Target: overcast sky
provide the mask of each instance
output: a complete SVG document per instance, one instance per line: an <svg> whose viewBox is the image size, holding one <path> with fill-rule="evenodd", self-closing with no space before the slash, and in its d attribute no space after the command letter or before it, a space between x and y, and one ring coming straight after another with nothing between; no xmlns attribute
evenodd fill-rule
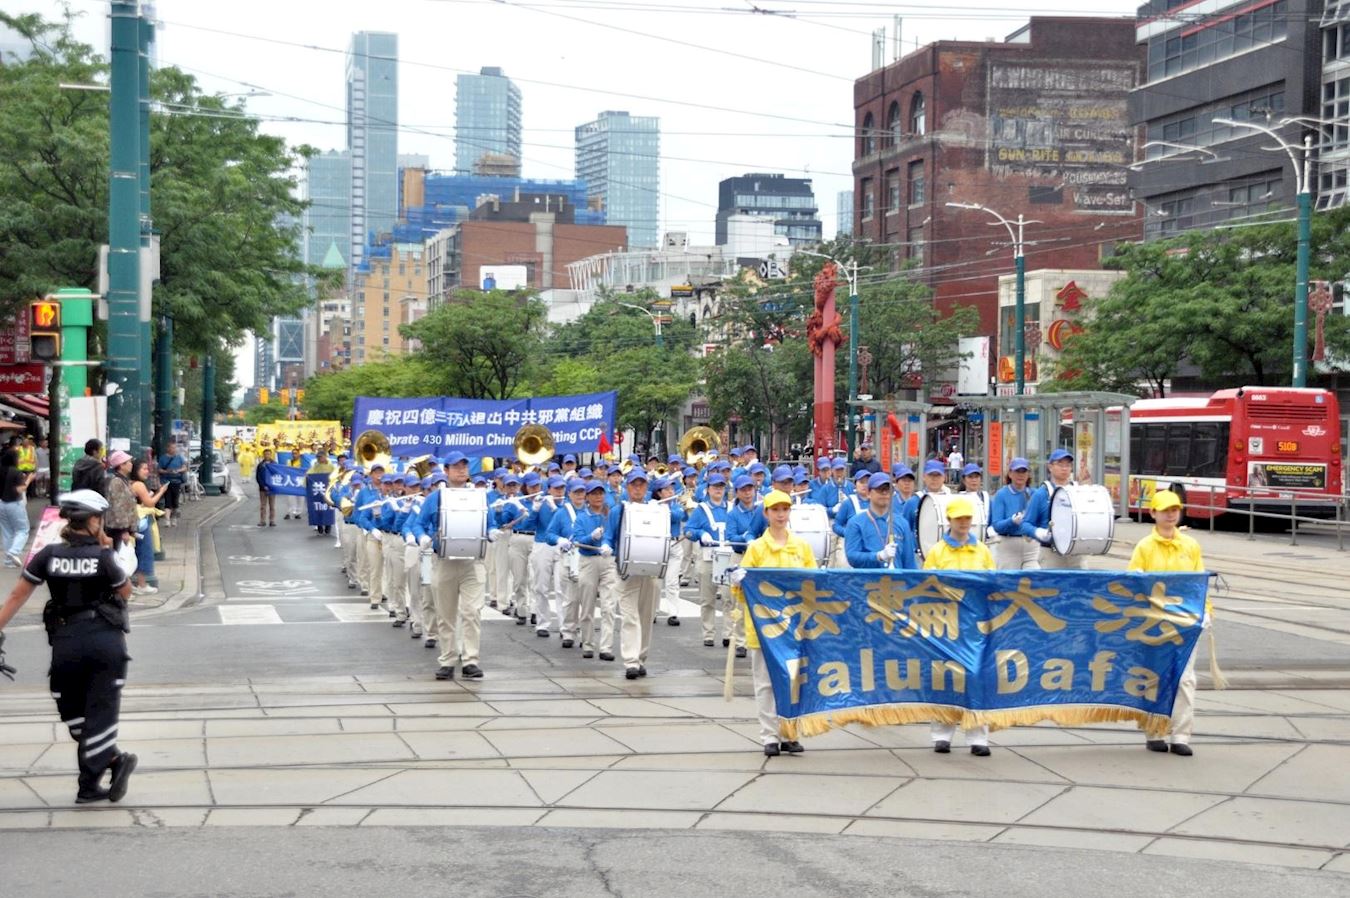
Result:
<svg viewBox="0 0 1350 898"><path fill-rule="evenodd" d="M204 89L228 94L259 90L272 94L247 99L249 111L268 118L289 117L306 121L265 121L263 129L325 150L345 147L345 52L353 31L390 31L399 34L400 152L426 154L435 168L452 168L455 76L491 65L501 66L523 91L524 175L542 178L573 178L573 128L612 108L661 118L661 229L687 231L694 243L711 243L719 180L755 170L812 178L827 238L835 232L837 193L851 188L852 82L871 68L871 31L887 28L886 62L893 56L894 15L900 15L904 52L939 39L1000 39L1036 14L1133 15L1137 6L1115 0L1035 0L1030 8L994 1L897 3L821 0L283 0L158 0L158 57L161 64L175 65L197 76ZM107 0L72 0L72 8L83 14L77 35L107 54ZM57 16L62 5L52 0L5 0L6 10Z"/></svg>

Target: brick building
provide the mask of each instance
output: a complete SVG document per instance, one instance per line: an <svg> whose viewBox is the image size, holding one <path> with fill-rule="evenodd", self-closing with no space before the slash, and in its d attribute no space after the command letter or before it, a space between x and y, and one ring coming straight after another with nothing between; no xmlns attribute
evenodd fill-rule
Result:
<svg viewBox="0 0 1350 898"><path fill-rule="evenodd" d="M398 329L401 324L410 323L426 313L426 277L424 269L424 247L419 244L394 244L376 248L356 271L352 286L351 363L357 365L406 352L409 348Z"/></svg>
<svg viewBox="0 0 1350 898"><path fill-rule="evenodd" d="M893 249L892 266L914 265L914 275L932 286L939 309L973 304L981 314L981 335L996 334L998 277L1014 267L1007 233L984 212L951 208L946 203L979 203L1013 220L1020 214L1039 223L1026 227L1027 268L1095 269L1115 242L1140 239L1143 224L1125 183L1137 147L1128 112L1129 93L1140 81L1142 61L1133 18L1037 17L1002 42L941 41L924 47L855 81L854 235Z"/></svg>

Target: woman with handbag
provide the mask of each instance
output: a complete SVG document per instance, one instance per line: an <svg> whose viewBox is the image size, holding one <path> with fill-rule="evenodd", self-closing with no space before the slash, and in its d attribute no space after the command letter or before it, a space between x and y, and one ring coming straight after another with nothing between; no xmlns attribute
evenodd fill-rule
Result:
<svg viewBox="0 0 1350 898"><path fill-rule="evenodd" d="M137 502L138 523L135 535L136 573L136 582L132 588L133 595L146 595L158 593L157 588L146 581L154 572L154 545L157 540L156 518L160 514L156 505L170 488L169 483L164 483L152 494L146 482L152 471L148 461L143 459L132 463L129 482L132 493Z"/></svg>

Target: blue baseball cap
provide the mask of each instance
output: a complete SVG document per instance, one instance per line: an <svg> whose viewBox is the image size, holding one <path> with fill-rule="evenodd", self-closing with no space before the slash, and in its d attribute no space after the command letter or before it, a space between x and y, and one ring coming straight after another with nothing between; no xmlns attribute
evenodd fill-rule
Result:
<svg viewBox="0 0 1350 898"><path fill-rule="evenodd" d="M541 479L540 475L532 471L525 474L522 479L522 483L527 486L532 486L540 483Z"/></svg>
<svg viewBox="0 0 1350 898"><path fill-rule="evenodd" d="M573 477L568 484L568 493L580 491L585 491L590 485L585 479L578 477Z"/></svg>
<svg viewBox="0 0 1350 898"><path fill-rule="evenodd" d="M421 482L422 487L429 489L440 483L444 483L448 480L443 472L434 472L427 475Z"/></svg>
<svg viewBox="0 0 1350 898"><path fill-rule="evenodd" d="M793 474L794 483L799 485L809 483L809 476L803 471Z"/></svg>
<svg viewBox="0 0 1350 898"><path fill-rule="evenodd" d="M452 465L467 461L467 457L463 452L456 450L452 450L446 454L442 460L442 465Z"/></svg>
<svg viewBox="0 0 1350 898"><path fill-rule="evenodd" d="M971 462L966 464L961 471L962 477L974 474L982 474L982 469L978 463Z"/></svg>
<svg viewBox="0 0 1350 898"><path fill-rule="evenodd" d="M555 462L551 462L547 467L547 471L551 474L555 472L561 472L561 466Z"/></svg>
<svg viewBox="0 0 1350 898"><path fill-rule="evenodd" d="M603 483L597 480L590 483L587 487L587 493L596 492L596 491L603 492L605 491L605 487Z"/></svg>
<svg viewBox="0 0 1350 898"><path fill-rule="evenodd" d="M853 476L854 481L870 479L871 472L866 469L859 469Z"/></svg>
<svg viewBox="0 0 1350 898"><path fill-rule="evenodd" d="M768 467L758 461L750 465L748 469L750 474L763 473L768 473Z"/></svg>
<svg viewBox="0 0 1350 898"><path fill-rule="evenodd" d="M673 485L671 478L667 477L658 476L651 481L650 488L653 494L669 487Z"/></svg>
<svg viewBox="0 0 1350 898"><path fill-rule="evenodd" d="M869 490L873 490L883 487L890 487L892 484L891 478L885 473L878 472L869 477L867 486Z"/></svg>
<svg viewBox="0 0 1350 898"><path fill-rule="evenodd" d="M584 478L588 478L594 475L590 467L581 467L576 473L577 476Z"/></svg>
<svg viewBox="0 0 1350 898"><path fill-rule="evenodd" d="M508 473L503 478L503 485L520 485L522 482L520 477L512 473Z"/></svg>
<svg viewBox="0 0 1350 898"><path fill-rule="evenodd" d="M408 472L403 475L402 482L406 485L420 485L422 478L415 472Z"/></svg>
<svg viewBox="0 0 1350 898"><path fill-rule="evenodd" d="M563 463L576 463L577 460L574 454L566 454L563 458Z"/></svg>
<svg viewBox="0 0 1350 898"><path fill-rule="evenodd" d="M551 489L566 486L567 482L565 478L556 475L548 478L547 483L547 488Z"/></svg>
<svg viewBox="0 0 1350 898"><path fill-rule="evenodd" d="M625 479L625 484L631 484L638 481L648 482L648 478L646 472L640 469L635 469L630 472Z"/></svg>
<svg viewBox="0 0 1350 898"><path fill-rule="evenodd" d="M602 458L595 462L593 468L597 471L609 468L609 462Z"/></svg>
<svg viewBox="0 0 1350 898"><path fill-rule="evenodd" d="M668 456L667 461L668 465L683 465L683 459L678 453L673 453Z"/></svg>
<svg viewBox="0 0 1350 898"><path fill-rule="evenodd" d="M926 462L923 469L925 475L936 473L945 475L945 468L942 462L935 459L933 459Z"/></svg>
<svg viewBox="0 0 1350 898"><path fill-rule="evenodd" d="M714 486L725 485L727 481L723 475L715 473L709 476L706 482L709 487Z"/></svg>
<svg viewBox="0 0 1350 898"><path fill-rule="evenodd" d="M1073 455L1068 450L1060 448L1053 451L1050 455L1048 461L1052 463L1065 459L1073 461Z"/></svg>
<svg viewBox="0 0 1350 898"><path fill-rule="evenodd" d="M790 480L794 477L794 473L792 469L785 465L780 465L773 469L772 479L775 483L781 480Z"/></svg>
<svg viewBox="0 0 1350 898"><path fill-rule="evenodd" d="M848 463L842 458L835 458L830 466L832 470L848 470Z"/></svg>
<svg viewBox="0 0 1350 898"><path fill-rule="evenodd" d="M831 460L825 456L821 456L816 461L816 467L824 469L830 468L832 464Z"/></svg>
<svg viewBox="0 0 1350 898"><path fill-rule="evenodd" d="M359 473L354 473L350 479L349 484L353 485L364 484L364 477Z"/></svg>
<svg viewBox="0 0 1350 898"><path fill-rule="evenodd" d="M716 469L724 471L731 471L733 467L729 460L721 460L715 463Z"/></svg>
<svg viewBox="0 0 1350 898"><path fill-rule="evenodd" d="M897 480L904 478L915 479L915 472L907 465L902 463L897 465L894 475L894 479Z"/></svg>
<svg viewBox="0 0 1350 898"><path fill-rule="evenodd" d="M737 457L741 455L742 451L741 447L731 447L729 450L729 455L732 457Z"/></svg>
<svg viewBox="0 0 1350 898"><path fill-rule="evenodd" d="M695 477L699 476L696 468L685 466L681 473L681 478Z"/></svg>
<svg viewBox="0 0 1350 898"><path fill-rule="evenodd" d="M381 463L373 463L369 469L370 473L374 473L376 470L383 471L385 470L385 466Z"/></svg>
<svg viewBox="0 0 1350 898"><path fill-rule="evenodd" d="M908 467L902 462L896 462L891 466L890 473L893 478L898 477L900 469L905 469Z"/></svg>
<svg viewBox="0 0 1350 898"><path fill-rule="evenodd" d="M742 474L734 479L732 486L735 490L739 490L745 487L755 485L751 477L745 474Z"/></svg>
<svg viewBox="0 0 1350 898"><path fill-rule="evenodd" d="M1024 470L1030 470L1030 464L1027 458L1021 457L1014 457L1009 464L1009 471Z"/></svg>
<svg viewBox="0 0 1350 898"><path fill-rule="evenodd" d="M483 474L476 474L471 477L471 482L476 486L485 484L488 482L489 478Z"/></svg>
<svg viewBox="0 0 1350 898"><path fill-rule="evenodd" d="M756 448L752 444L748 444L741 448L743 454L747 452L753 452L757 454Z"/></svg>

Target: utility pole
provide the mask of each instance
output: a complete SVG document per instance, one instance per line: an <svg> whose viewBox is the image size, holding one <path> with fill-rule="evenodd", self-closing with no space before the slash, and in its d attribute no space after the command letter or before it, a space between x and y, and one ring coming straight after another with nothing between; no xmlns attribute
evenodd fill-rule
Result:
<svg viewBox="0 0 1350 898"><path fill-rule="evenodd" d="M138 149L137 171L140 268L138 274L138 306L140 397L140 431L144 444L152 441L152 407L153 383L152 350L154 345L152 322L152 282L158 278L152 247L149 153L150 142L149 61L154 25L148 17L142 15L137 17Z"/></svg>
<svg viewBox="0 0 1350 898"><path fill-rule="evenodd" d="M985 212L996 220L993 224L1002 225L1008 232L1014 253L1016 284L1014 336L1015 358L1015 395L1023 395L1025 391L1025 276L1024 225L1042 223L1034 220L1025 220L1021 212L1014 223L999 213L980 204L947 202L945 206Z"/></svg>
<svg viewBox="0 0 1350 898"><path fill-rule="evenodd" d="M106 371L108 380L118 388L109 398L109 440L125 440L134 455L143 442L142 422L140 297L140 199L139 195L140 127L139 18L137 0L113 0L111 7L111 61L108 304L108 343Z"/></svg>
<svg viewBox="0 0 1350 898"><path fill-rule="evenodd" d="M215 396L214 347L208 349L204 355L202 374L203 378L202 395L201 449L201 465L199 471L199 481L207 493L213 491L214 437L213 426L214 422Z"/></svg>

